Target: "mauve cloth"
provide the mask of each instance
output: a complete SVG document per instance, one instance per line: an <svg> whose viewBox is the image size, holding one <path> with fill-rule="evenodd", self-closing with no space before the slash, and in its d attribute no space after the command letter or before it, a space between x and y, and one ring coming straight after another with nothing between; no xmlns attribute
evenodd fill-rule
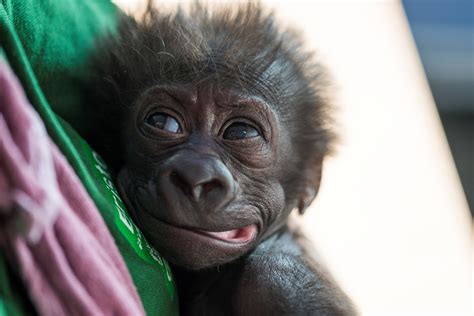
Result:
<svg viewBox="0 0 474 316"><path fill-rule="evenodd" d="M49 138L39 117L29 104L18 81L6 64L0 58L0 246L7 255L11 264L17 268L33 303L37 311L43 315L145 315L144 310L131 278L115 244L100 214L72 169L54 144Z"/></svg>

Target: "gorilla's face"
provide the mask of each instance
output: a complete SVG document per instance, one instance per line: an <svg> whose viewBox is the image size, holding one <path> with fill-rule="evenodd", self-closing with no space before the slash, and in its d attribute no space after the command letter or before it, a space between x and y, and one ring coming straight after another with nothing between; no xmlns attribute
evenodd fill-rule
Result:
<svg viewBox="0 0 474 316"><path fill-rule="evenodd" d="M211 81L195 86L155 87L149 90L125 113L126 121L123 137L127 157L118 177L119 187L137 223L152 244L174 264L193 269L198 269L228 262L247 252L270 233L279 227L295 205L295 200L289 201L285 196L281 169L291 161L285 158L292 149L285 132L280 129L276 112L260 98L236 93L231 89L217 90Z"/></svg>

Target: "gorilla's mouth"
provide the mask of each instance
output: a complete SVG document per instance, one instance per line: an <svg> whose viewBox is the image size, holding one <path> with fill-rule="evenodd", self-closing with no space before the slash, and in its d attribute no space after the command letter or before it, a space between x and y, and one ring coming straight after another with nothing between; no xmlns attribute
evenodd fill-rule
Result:
<svg viewBox="0 0 474 316"><path fill-rule="evenodd" d="M195 236L198 235L207 238L213 239L219 242L224 242L236 245L244 245L254 241L258 233L258 228L256 224L252 224L242 227L229 230L222 230L212 231L205 228L197 227L191 227L174 223L171 223L159 218L142 205L140 199L135 199L137 206L156 221L155 224L160 223L168 227L165 229L173 231L180 231L185 234L191 234ZM135 216L140 215L135 212L133 212ZM144 222L138 226L143 226ZM128 202L128 198L124 200ZM135 207L130 209L135 210Z"/></svg>
<svg viewBox="0 0 474 316"><path fill-rule="evenodd" d="M257 226L254 224L241 228L226 231L216 232L207 231L201 230L192 230L198 233L223 241L231 243L246 243L254 239L257 233Z"/></svg>

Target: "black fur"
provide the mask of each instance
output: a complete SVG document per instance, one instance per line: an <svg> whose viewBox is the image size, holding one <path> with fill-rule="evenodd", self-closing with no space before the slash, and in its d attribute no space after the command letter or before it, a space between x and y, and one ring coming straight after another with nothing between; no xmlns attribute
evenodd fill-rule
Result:
<svg viewBox="0 0 474 316"><path fill-rule="evenodd" d="M279 161L286 161L272 171L280 176L284 193L285 206L279 211L281 216L253 250L233 262L199 271L189 271L188 267L174 266L174 272L177 278L182 313L196 315L232 314L247 315L352 315L356 313L351 303L320 264L311 258L300 244L296 235L287 228L286 218L293 207L305 208L314 197L310 196L303 206L297 202L308 182L315 182L315 192L319 184L321 160L330 152L334 137L330 128L331 122L327 72L312 53L305 50L303 42L296 32L277 27L272 13L265 11L258 3L210 12L209 7L194 3L187 14L182 9L173 14L163 14L150 6L140 21L127 17L123 18L118 33L99 45L93 67L97 70L90 94L91 113L100 123L87 137L117 171L123 166L125 148L120 136L127 120L124 114L146 90L154 86L196 85L211 78L222 89L230 88L261 97L277 112L280 129L289 135L288 152L278 153Z"/></svg>

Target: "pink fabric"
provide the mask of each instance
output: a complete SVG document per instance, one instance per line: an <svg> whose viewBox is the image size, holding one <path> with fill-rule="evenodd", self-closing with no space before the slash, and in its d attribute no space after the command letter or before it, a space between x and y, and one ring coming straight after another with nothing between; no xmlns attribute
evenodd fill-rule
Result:
<svg viewBox="0 0 474 316"><path fill-rule="evenodd" d="M109 232L96 207L66 160L49 138L39 117L29 104L19 83L6 64L0 60L0 247L7 254L11 264L18 269L21 277L38 312L43 315L145 315L144 311L140 300L127 269Z"/></svg>

